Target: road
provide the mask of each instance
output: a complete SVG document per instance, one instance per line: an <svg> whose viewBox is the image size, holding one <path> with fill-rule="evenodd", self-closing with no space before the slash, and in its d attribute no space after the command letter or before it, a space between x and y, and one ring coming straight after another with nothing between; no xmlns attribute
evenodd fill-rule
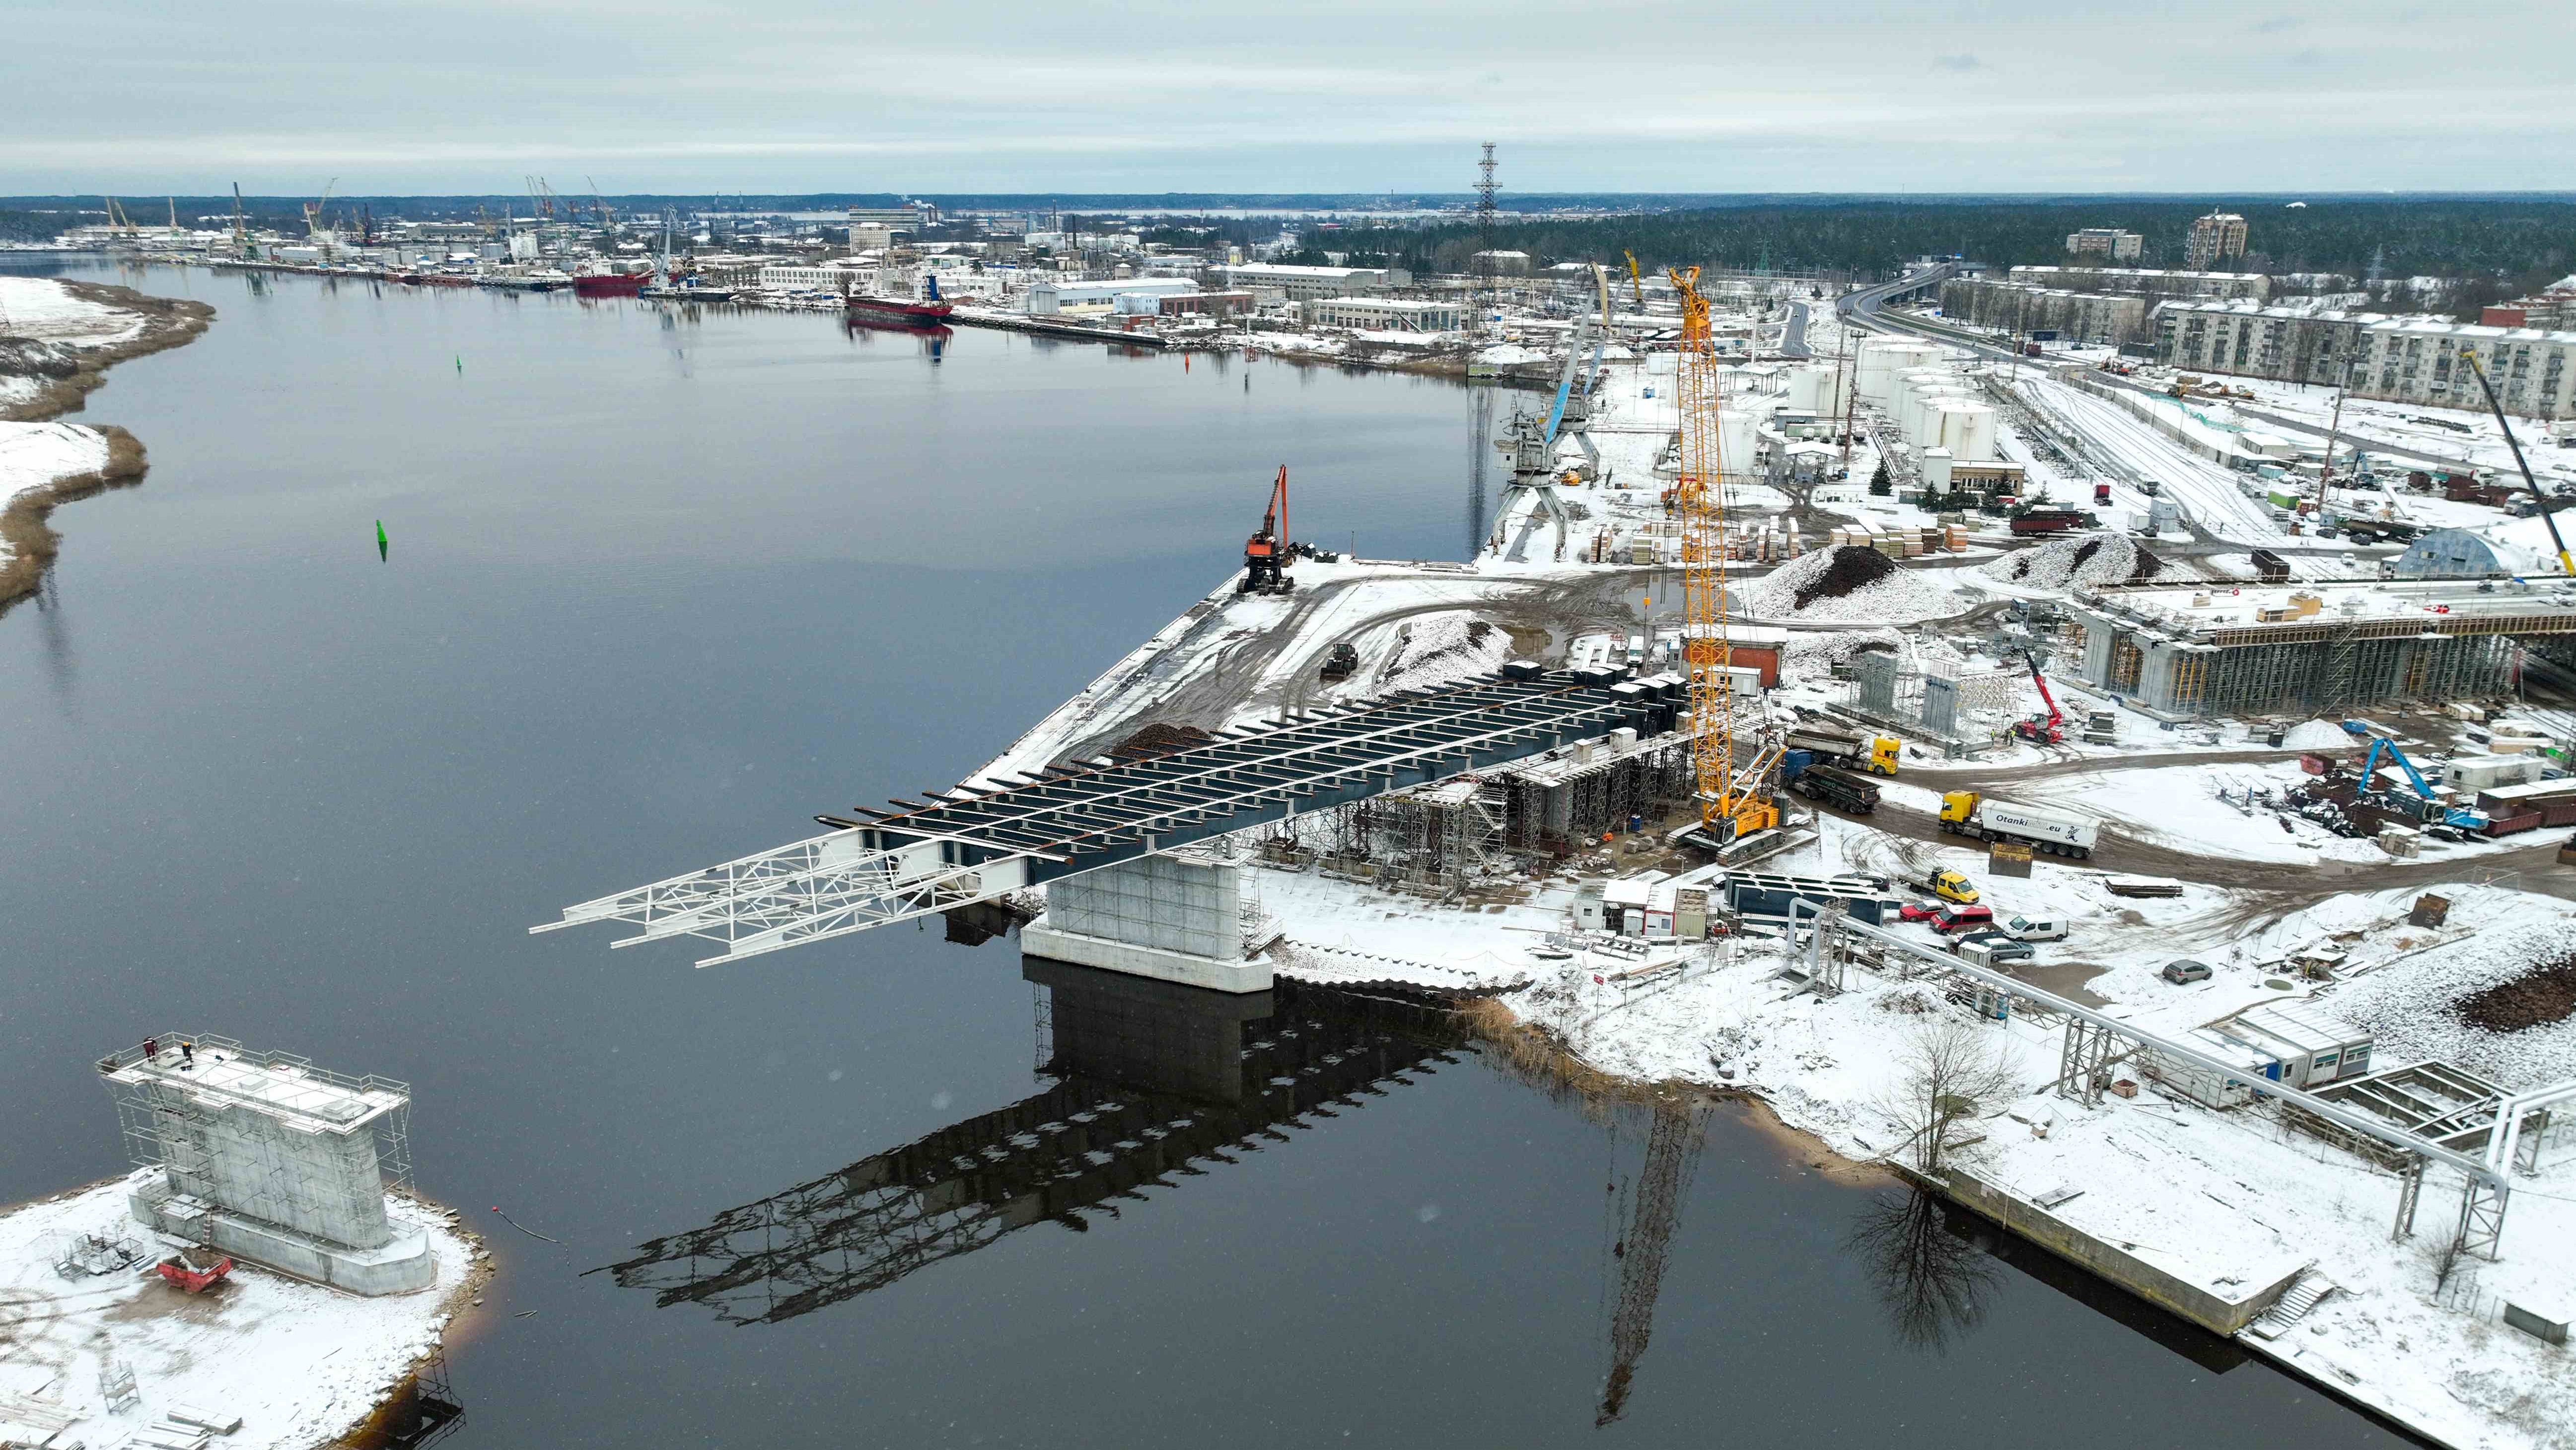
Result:
<svg viewBox="0 0 2576 1450"><path fill-rule="evenodd" d="M1810 358L1812 354L1805 344L1805 331L1809 314L1809 306L1806 302L1790 301L1787 305L1791 313L1785 325L1778 354L1781 358L1802 360Z"/></svg>

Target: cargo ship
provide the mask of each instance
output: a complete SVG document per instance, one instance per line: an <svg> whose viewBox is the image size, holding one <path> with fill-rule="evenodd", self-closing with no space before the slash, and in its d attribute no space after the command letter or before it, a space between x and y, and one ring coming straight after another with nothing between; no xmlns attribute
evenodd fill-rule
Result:
<svg viewBox="0 0 2576 1450"><path fill-rule="evenodd" d="M621 272L600 268L578 272L573 276L572 287L577 296L594 298L638 296L647 278L645 274Z"/></svg>
<svg viewBox="0 0 2576 1450"><path fill-rule="evenodd" d="M847 298L846 315L851 320L886 325L929 329L944 324L953 311L952 304L939 296L936 277L925 278L926 297L920 300L856 295Z"/></svg>

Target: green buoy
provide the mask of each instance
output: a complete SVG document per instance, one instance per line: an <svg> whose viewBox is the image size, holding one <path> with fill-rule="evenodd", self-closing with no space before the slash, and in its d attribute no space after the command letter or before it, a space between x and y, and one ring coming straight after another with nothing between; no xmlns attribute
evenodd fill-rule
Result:
<svg viewBox="0 0 2576 1450"><path fill-rule="evenodd" d="M380 561L389 558L389 542L383 525L380 519L376 521L376 537L379 549Z"/></svg>

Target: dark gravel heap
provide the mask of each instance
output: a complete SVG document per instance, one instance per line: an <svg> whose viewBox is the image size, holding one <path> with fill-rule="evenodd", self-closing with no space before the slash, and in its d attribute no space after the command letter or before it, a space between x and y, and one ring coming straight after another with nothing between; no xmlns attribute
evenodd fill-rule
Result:
<svg viewBox="0 0 2576 1450"><path fill-rule="evenodd" d="M2461 1020L2489 1032L2508 1033L2562 1021L2576 1011L2576 954L2460 1000L2455 1009Z"/></svg>
<svg viewBox="0 0 2576 1450"><path fill-rule="evenodd" d="M1211 741L1214 737L1208 732L1193 726L1154 722L1139 729L1106 753L1118 760L1141 760L1168 754Z"/></svg>
<svg viewBox="0 0 2576 1450"><path fill-rule="evenodd" d="M1842 598L1861 588L1893 575L1897 570L1896 564L1874 548L1844 544L1833 549L1831 560L1823 571L1798 588L1794 596L1794 607L1802 611L1819 598Z"/></svg>

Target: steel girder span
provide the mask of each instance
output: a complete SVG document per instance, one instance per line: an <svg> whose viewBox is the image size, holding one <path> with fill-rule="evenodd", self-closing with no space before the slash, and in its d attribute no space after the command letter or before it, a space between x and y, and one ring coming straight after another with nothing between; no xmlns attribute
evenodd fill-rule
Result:
<svg viewBox="0 0 2576 1450"><path fill-rule="evenodd" d="M986 901L1037 883L1528 756L1627 727L1647 736L1672 728L1684 694L1677 677L1615 683L1609 671L1541 674L1534 666L1512 665L1499 674L1228 733L1209 743L1141 761L1056 768L999 788L955 789L868 822L820 815L832 832L575 906L532 932L612 920L643 928L614 947L691 934L727 948L697 965L731 961Z"/></svg>

